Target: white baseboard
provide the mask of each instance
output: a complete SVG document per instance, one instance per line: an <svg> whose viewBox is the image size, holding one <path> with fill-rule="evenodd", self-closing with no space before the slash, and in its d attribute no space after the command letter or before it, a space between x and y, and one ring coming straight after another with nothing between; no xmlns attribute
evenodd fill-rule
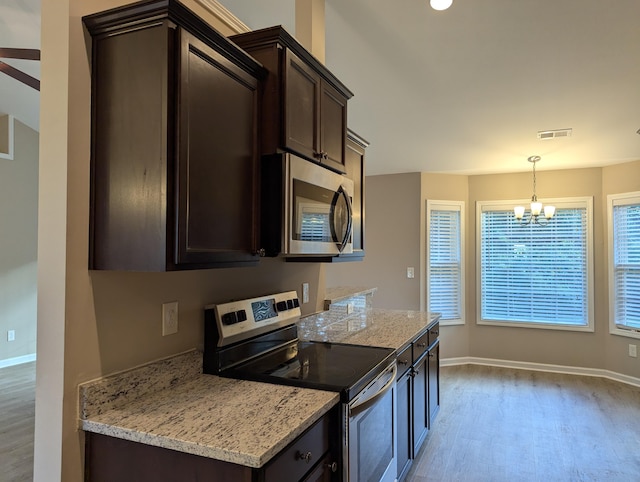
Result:
<svg viewBox="0 0 640 482"><path fill-rule="evenodd" d="M2 368L21 364L31 362L36 360L36 353L30 354L12 358L0 360L0 368Z"/></svg>
<svg viewBox="0 0 640 482"><path fill-rule="evenodd" d="M449 366L470 364L529 370L588 376L601 377L640 387L640 378L630 376L602 369L545 364L537 363L473 357L457 357L453 358L441 359L440 366Z"/></svg>

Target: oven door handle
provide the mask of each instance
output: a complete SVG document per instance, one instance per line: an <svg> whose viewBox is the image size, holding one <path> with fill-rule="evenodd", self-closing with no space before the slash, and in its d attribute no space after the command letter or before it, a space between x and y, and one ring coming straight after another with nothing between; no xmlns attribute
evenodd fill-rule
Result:
<svg viewBox="0 0 640 482"><path fill-rule="evenodd" d="M397 366L395 362L392 367L392 371L393 373L389 380L377 393L363 401L350 407L349 408L349 417L352 418L363 412L369 408L373 405L391 389L395 383L397 372Z"/></svg>

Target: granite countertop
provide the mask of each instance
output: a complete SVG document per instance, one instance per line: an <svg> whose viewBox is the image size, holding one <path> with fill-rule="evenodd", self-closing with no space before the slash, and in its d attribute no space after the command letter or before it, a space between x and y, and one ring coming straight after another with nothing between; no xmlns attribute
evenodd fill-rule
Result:
<svg viewBox="0 0 640 482"><path fill-rule="evenodd" d="M308 316L300 320L298 324L298 334L301 339L311 341L323 341L363 345L387 347L399 350L405 347L419 334L439 319L440 314L415 311L401 310L372 309L354 313L345 317L328 311Z"/></svg>
<svg viewBox="0 0 640 482"><path fill-rule="evenodd" d="M149 367L142 367L146 371L141 377L138 369L119 375L119 380L103 379L80 386L80 423L83 430L256 468L261 467L339 402L339 393L230 379L209 375L197 374L178 383L180 367L164 380L152 382L157 389L154 393L136 394L127 400L127 395L145 385L144 377L151 375ZM194 351L183 356L188 364L193 364L194 355L201 367L201 354Z"/></svg>
<svg viewBox="0 0 640 482"><path fill-rule="evenodd" d="M79 412L80 426L83 430L256 468L261 467L339 402L339 393L233 379L201 374L202 353L194 350L183 354L79 385ZM415 311L371 309L346 315L340 312L327 311L303 318L297 324L300 339L386 347L400 350L438 319L439 315Z"/></svg>
<svg viewBox="0 0 640 482"><path fill-rule="evenodd" d="M372 295L377 291L377 287L357 287L346 286L342 287L334 287L326 288L325 294L324 307L325 310L329 310L331 305L332 304L351 298L358 296L370 294Z"/></svg>

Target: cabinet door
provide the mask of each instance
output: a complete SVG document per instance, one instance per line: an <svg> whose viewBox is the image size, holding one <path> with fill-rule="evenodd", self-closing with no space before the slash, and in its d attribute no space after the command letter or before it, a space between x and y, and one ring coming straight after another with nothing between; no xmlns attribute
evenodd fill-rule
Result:
<svg viewBox="0 0 640 482"><path fill-rule="evenodd" d="M347 131L347 99L325 81L324 80L321 84L320 129L320 137L319 150L321 154L321 162L327 166L342 173L345 173L345 150Z"/></svg>
<svg viewBox="0 0 640 482"><path fill-rule="evenodd" d="M354 181L354 193L352 201L353 219L353 252L351 256L356 257L364 257L365 219L365 195L364 190L365 186L364 179L364 164L365 148L351 139L347 139L345 155L345 164L346 176Z"/></svg>
<svg viewBox="0 0 640 482"><path fill-rule="evenodd" d="M429 428L431 428L435 415L436 415L440 405L439 400L439 341L428 351L428 378L429 390L428 394L429 416Z"/></svg>
<svg viewBox="0 0 640 482"><path fill-rule="evenodd" d="M410 369L402 376L398 380L396 384L397 396L397 476L399 481L409 471L412 455L411 424L411 381L412 373Z"/></svg>
<svg viewBox="0 0 640 482"><path fill-rule="evenodd" d="M320 90L320 79L319 75L287 48L285 62L285 110L284 146L308 158L319 160L319 148Z"/></svg>
<svg viewBox="0 0 640 482"><path fill-rule="evenodd" d="M413 375L413 391L412 395L413 403L413 452L414 458L417 453L424 440L428 431L428 357L426 354L414 364Z"/></svg>
<svg viewBox="0 0 640 482"><path fill-rule="evenodd" d="M222 263L257 260L258 236L258 173L257 126L259 101L258 80L185 31L180 29L177 136L177 238L175 256L175 264Z"/></svg>

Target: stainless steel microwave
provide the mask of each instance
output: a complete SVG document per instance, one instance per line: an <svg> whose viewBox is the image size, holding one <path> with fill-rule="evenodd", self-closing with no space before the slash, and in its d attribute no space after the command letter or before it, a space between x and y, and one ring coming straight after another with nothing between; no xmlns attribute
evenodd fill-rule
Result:
<svg viewBox="0 0 640 482"><path fill-rule="evenodd" d="M266 256L322 256L352 253L352 209L351 204L354 188L352 180L313 162L298 157L289 153L263 156L261 170L261 244Z"/></svg>

